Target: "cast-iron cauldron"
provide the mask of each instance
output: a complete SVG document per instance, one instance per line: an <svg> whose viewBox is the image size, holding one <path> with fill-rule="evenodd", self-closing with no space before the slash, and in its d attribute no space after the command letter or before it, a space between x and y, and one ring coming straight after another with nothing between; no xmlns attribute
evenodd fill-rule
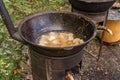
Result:
<svg viewBox="0 0 120 80"><path fill-rule="evenodd" d="M103 12L107 11L113 4L115 1L116 0L69 0L69 1L72 5L72 7L81 11L92 13L96 13Z"/></svg>
<svg viewBox="0 0 120 80"><path fill-rule="evenodd" d="M72 55L77 53L81 51L84 47L85 46L96 36L97 30L94 22L90 19L83 15L72 12L58 12L54 11L39 13L34 14L29 16L22 20L18 27L18 29L15 29L11 20L6 9L4 4L2 0L0 0L0 12L2 17L9 32L11 37L23 43L28 45L30 48L38 53L40 52L41 54L52 57L63 57ZM85 42L83 44L72 46L60 48L51 47L47 47L39 45L36 42L37 38L41 35L46 32L53 31L53 30L64 31L68 31L74 33L76 36L81 38L84 39Z"/></svg>

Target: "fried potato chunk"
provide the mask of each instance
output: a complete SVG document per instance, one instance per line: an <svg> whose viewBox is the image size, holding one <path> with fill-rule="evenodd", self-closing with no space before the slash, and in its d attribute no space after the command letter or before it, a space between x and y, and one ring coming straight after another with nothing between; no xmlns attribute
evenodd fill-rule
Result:
<svg viewBox="0 0 120 80"><path fill-rule="evenodd" d="M42 35L39 39L39 45L51 47L65 47L78 45L84 43L83 39L77 38L75 38L73 33L67 32L50 32L47 34Z"/></svg>

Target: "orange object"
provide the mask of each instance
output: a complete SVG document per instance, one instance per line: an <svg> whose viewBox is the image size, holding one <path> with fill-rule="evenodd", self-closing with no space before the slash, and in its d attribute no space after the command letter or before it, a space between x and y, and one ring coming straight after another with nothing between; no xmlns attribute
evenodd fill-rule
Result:
<svg viewBox="0 0 120 80"><path fill-rule="evenodd" d="M103 41L108 43L112 43L116 42L120 40L120 20L107 20L106 27L112 31L113 33L113 35L111 35L106 31L105 31L103 39ZM101 32L99 36L101 39Z"/></svg>

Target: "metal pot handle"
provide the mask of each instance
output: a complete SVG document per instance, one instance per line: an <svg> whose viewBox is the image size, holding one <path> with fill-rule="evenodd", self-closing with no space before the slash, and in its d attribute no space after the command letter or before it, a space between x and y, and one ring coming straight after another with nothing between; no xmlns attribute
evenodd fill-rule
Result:
<svg viewBox="0 0 120 80"><path fill-rule="evenodd" d="M111 30L104 26L101 26L97 24L96 23L94 20L91 21L95 24L96 24L97 30L100 31L98 30L107 31L109 34L113 35L113 32Z"/></svg>
<svg viewBox="0 0 120 80"><path fill-rule="evenodd" d="M8 12L3 1L4 0L0 0L0 13L3 20L6 26L9 33L12 38L16 40L24 43L23 39L22 39L18 33L16 28L14 26Z"/></svg>
<svg viewBox="0 0 120 80"><path fill-rule="evenodd" d="M102 30L103 32L103 30L107 31L110 35L113 35L113 32L109 29L107 27L101 26L97 26L97 30Z"/></svg>

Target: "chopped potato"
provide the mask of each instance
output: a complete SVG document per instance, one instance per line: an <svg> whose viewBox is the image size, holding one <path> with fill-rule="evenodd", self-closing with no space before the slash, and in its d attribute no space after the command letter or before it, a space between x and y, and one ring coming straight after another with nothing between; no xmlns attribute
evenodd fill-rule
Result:
<svg viewBox="0 0 120 80"><path fill-rule="evenodd" d="M73 33L68 32L70 33L66 32L50 32L50 33L43 35L39 38L39 45L51 47L65 47L77 45L84 43L84 41L83 40L79 38L75 38Z"/></svg>

